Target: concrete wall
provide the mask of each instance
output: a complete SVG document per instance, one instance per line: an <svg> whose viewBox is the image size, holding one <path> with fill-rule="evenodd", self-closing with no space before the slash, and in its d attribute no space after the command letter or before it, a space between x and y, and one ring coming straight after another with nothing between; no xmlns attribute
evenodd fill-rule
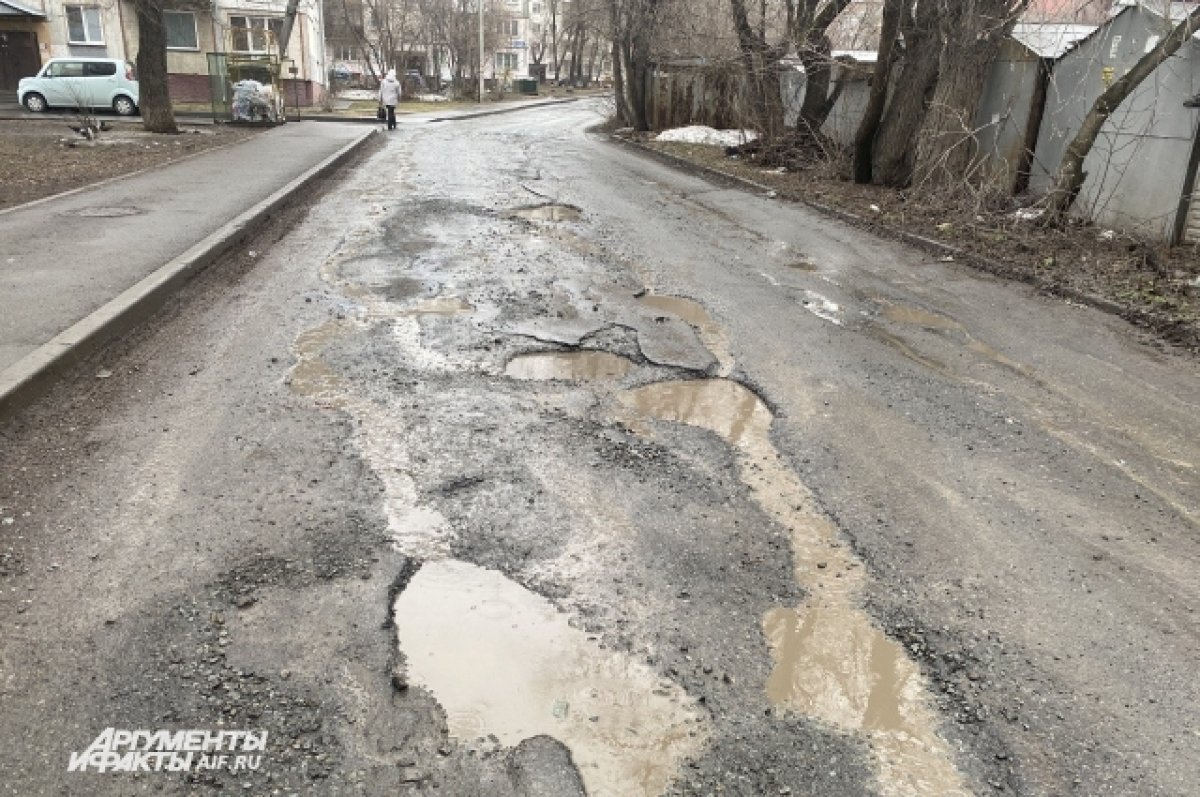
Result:
<svg viewBox="0 0 1200 797"><path fill-rule="evenodd" d="M858 128L863 117L870 94L870 86L866 75L863 70L838 64L831 75L831 91L840 80L842 88L838 99L821 129L823 133L839 144L846 147L852 146Z"/></svg>
<svg viewBox="0 0 1200 797"><path fill-rule="evenodd" d="M1018 42L1010 39L1003 44L999 55L986 81L976 121L978 153L987 159L986 164L990 177L1011 191L1015 185L1026 150L1026 137L1042 67L1040 58Z"/></svg>
<svg viewBox="0 0 1200 797"><path fill-rule="evenodd" d="M1199 113L1182 106L1182 101L1200 91L1200 46L1193 40L1186 44L1125 100L1110 118L1084 164L1088 176L1073 209L1075 213L1105 226L1132 231L1160 240L1171 241ZM1105 85L1105 68L1111 69L1114 80L1127 72L1156 40L1169 32L1169 22L1140 8L1130 8L1061 60L1053 72L1031 180L1031 189L1040 192L1048 189L1068 143Z"/></svg>

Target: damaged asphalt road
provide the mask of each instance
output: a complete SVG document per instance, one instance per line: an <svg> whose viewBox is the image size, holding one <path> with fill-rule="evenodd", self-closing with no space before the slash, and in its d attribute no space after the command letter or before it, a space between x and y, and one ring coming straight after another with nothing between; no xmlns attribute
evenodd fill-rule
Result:
<svg viewBox="0 0 1200 797"><path fill-rule="evenodd" d="M1199 781L1199 655L1197 364L1139 340L1123 322L948 265L792 207L681 175L585 132L597 109L580 105L404 130L328 185L323 197L265 230L258 257L216 266L152 327L112 349L51 398L0 428L0 705L0 794L152 793L554 795L716 794L905 795L1187 795ZM258 768L129 773L67 772L68 761L106 729L267 731Z"/></svg>

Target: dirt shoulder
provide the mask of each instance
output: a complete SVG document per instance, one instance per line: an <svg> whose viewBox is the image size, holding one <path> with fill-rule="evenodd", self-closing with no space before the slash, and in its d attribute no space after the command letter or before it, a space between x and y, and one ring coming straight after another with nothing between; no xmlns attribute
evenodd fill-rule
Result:
<svg viewBox="0 0 1200 797"><path fill-rule="evenodd" d="M622 136L626 140L678 162L750 182L785 199L803 202L854 224L922 246L942 258L963 261L1003 277L1030 283L1045 291L1097 306L1126 318L1164 342L1200 354L1200 249L1194 245L1166 247L1091 225L1076 224L1056 229L1046 228L1008 208L1002 211L961 203L910 196L901 191L862 185L838 178L828 166L798 171L764 168L747 159L726 156L721 147L653 141L650 137Z"/></svg>
<svg viewBox="0 0 1200 797"><path fill-rule="evenodd" d="M74 117L65 116L46 120L0 120L0 194L0 208L7 208L171 162L210 149L227 145L258 134L262 129L224 125L181 126L179 135L147 133L139 125L122 122L109 122L111 129L100 132L95 141L88 141L71 128L78 124Z"/></svg>

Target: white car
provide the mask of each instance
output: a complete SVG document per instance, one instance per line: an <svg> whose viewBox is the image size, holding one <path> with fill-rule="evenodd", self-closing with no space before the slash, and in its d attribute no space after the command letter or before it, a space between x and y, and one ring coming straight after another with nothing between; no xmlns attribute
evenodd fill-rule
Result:
<svg viewBox="0 0 1200 797"><path fill-rule="evenodd" d="M121 115L133 115L138 112L139 88L133 64L120 59L102 58L63 57L48 60L36 76L20 79L18 86L18 102L31 112L42 112L52 107L97 109L108 108Z"/></svg>

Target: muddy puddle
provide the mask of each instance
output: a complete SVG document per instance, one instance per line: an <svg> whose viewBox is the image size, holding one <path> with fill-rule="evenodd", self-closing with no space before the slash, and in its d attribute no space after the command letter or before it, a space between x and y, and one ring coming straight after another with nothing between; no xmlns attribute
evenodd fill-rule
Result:
<svg viewBox="0 0 1200 797"><path fill-rule="evenodd" d="M445 560L426 563L394 602L394 619L400 649L406 656L410 682L427 688L446 710L450 733L466 743L493 734L508 747L537 734L553 735L569 747L590 795L609 797L628 795L658 795L665 792L683 759L698 752L706 737L702 715L679 687L628 656L603 649L583 631L572 628L552 604L500 574L467 563Z"/></svg>
<svg viewBox="0 0 1200 797"><path fill-rule="evenodd" d="M896 304L889 304L883 310L881 315L888 320L898 323L918 326L933 330L949 330L962 331L962 325L946 316L914 307Z"/></svg>
<svg viewBox="0 0 1200 797"><path fill-rule="evenodd" d="M627 358L604 351L575 351L571 352L549 352L516 355L506 366L504 375L521 380L553 380L576 381L616 380L626 375L635 365Z"/></svg>
<svg viewBox="0 0 1200 797"><path fill-rule="evenodd" d="M748 438L757 438L766 434L772 419L770 411L754 393L737 382L721 379L659 382L622 393L619 401L643 415L658 419L679 422L709 430L719 435L732 444L738 445Z"/></svg>
<svg viewBox="0 0 1200 797"><path fill-rule="evenodd" d="M580 219L582 215L580 208L566 204L548 203L514 210L512 215L525 220L551 222L576 221Z"/></svg>
<svg viewBox="0 0 1200 797"><path fill-rule="evenodd" d="M968 795L946 744L938 735L936 715L926 705L924 678L902 648L884 634L860 606L865 569L841 539L837 527L817 508L815 498L780 457L769 437L772 413L756 394L734 381L715 379L655 383L620 393L618 399L625 410L644 417L687 424L715 432L738 450L740 477L760 506L790 537L796 579L809 595L800 607L773 609L761 620L773 660L773 669L764 689L771 703L866 737L873 749L877 773L884 795Z"/></svg>
<svg viewBox="0 0 1200 797"><path fill-rule="evenodd" d="M1025 377L1035 378L1032 372L1025 366L1009 358L994 348L974 338L963 324L947 316L921 308L892 302L878 298L875 303L882 304L881 317L897 324L920 327L927 330L938 332L953 332L961 335L968 350L994 363ZM920 362L920 358L905 351L905 355Z"/></svg>
<svg viewBox="0 0 1200 797"><path fill-rule="evenodd" d="M712 331L717 329L716 325L703 306L696 301L682 297L666 295L649 294L638 299L642 305L667 312L676 316L701 330Z"/></svg>

